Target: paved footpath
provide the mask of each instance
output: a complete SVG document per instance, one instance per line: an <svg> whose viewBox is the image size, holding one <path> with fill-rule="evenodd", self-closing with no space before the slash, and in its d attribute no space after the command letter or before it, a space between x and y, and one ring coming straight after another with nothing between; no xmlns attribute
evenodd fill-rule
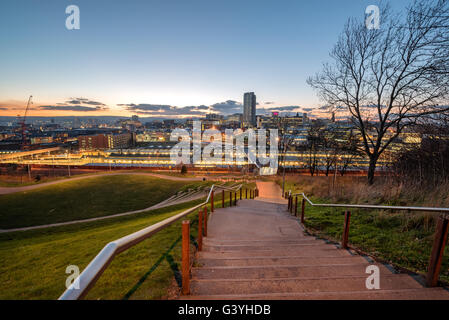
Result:
<svg viewBox="0 0 449 320"><path fill-rule="evenodd" d="M173 196L154 205L150 207L142 209L109 215L85 219L75 220L57 223L25 227L6 229L0 229L0 234L5 233L11 232L26 231L32 230L49 228L69 225L97 221L132 215L170 206L204 198L207 196L208 192L206 191L194 191L196 192L185 193L178 197Z"/></svg>
<svg viewBox="0 0 449 320"><path fill-rule="evenodd" d="M305 234L297 219L287 213L287 203L281 196L281 190L276 184L269 182L257 182L260 196L255 200L240 200L238 206L216 210L210 217L208 228L208 237L204 239L203 251L198 253L198 266L192 269L191 295L181 299L449 299L449 292L442 288L425 288L410 275L394 273L393 269L346 250L340 249L333 245ZM366 267L375 263L380 269L380 290L367 290L366 285Z"/></svg>

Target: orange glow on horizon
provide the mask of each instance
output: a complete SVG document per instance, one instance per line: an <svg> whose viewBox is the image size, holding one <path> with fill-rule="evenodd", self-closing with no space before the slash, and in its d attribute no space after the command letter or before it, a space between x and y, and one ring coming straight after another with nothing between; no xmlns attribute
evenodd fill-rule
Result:
<svg viewBox="0 0 449 320"><path fill-rule="evenodd" d="M154 113L148 114L130 111L125 109L125 107L113 104L105 106L108 108L105 110L79 111L67 110L52 110L40 109L40 106L69 106L74 107L78 106L95 108L95 105L89 104L76 104L68 105L52 102L33 101L33 103L29 108L27 116L32 117L84 117L107 116L126 117L128 118L134 115L136 115L142 118L155 118L178 119L203 118L206 116L207 112L201 115L185 115L181 114L173 115L167 115L163 113ZM8 100L6 101L0 101L0 116L7 116L12 117L23 116L26 108L27 101L21 100ZM329 114L316 108L313 112L309 112L309 117L313 118L318 115ZM267 109L265 108L260 108L260 110Z"/></svg>

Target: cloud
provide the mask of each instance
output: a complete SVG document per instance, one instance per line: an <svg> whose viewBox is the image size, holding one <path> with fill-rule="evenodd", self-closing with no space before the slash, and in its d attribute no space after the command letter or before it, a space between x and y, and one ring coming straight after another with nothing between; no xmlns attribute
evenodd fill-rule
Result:
<svg viewBox="0 0 449 320"><path fill-rule="evenodd" d="M213 104L209 106L205 105L191 106L180 107L169 105L150 104L146 103L138 104L131 103L127 104L117 104L117 106L122 107L127 111L141 115L154 116L194 116L204 116L209 113L217 113L225 115L228 115L236 113L241 113L243 108L242 104L236 101L230 100Z"/></svg>
<svg viewBox="0 0 449 320"><path fill-rule="evenodd" d="M272 109L276 109L280 111L291 111L302 108L299 106L281 106L283 107L274 108Z"/></svg>
<svg viewBox="0 0 449 320"><path fill-rule="evenodd" d="M24 112L26 107L26 100L25 102L21 101L9 100L11 101L1 101L0 104L0 110L5 111L17 111L18 114ZM30 105L29 110L33 110L36 109L33 105Z"/></svg>
<svg viewBox="0 0 449 320"><path fill-rule="evenodd" d="M118 106L126 107L125 108L126 110L131 111L164 111L169 110L174 107L168 105L164 105L144 104L136 104L130 103L132 104L118 104Z"/></svg>
<svg viewBox="0 0 449 320"><path fill-rule="evenodd" d="M70 100L66 101L66 104L73 105L73 104L77 105L88 104L86 105L103 106L107 106L103 103L99 102L84 98L70 98Z"/></svg>
<svg viewBox="0 0 449 320"><path fill-rule="evenodd" d="M203 105L197 106L193 106L179 107L168 105L144 104L132 104L118 104L117 106L125 107L127 111L142 115L155 116L203 116L210 111L210 107Z"/></svg>
<svg viewBox="0 0 449 320"><path fill-rule="evenodd" d="M242 113L243 109L243 105L239 102L232 100L227 100L227 101L214 104L210 106L212 111L226 115L228 115L236 113Z"/></svg>
<svg viewBox="0 0 449 320"><path fill-rule="evenodd" d="M38 104L38 103L30 105L29 111L34 111L38 112L32 115L38 115L39 111L56 111L79 112L93 112L104 111L109 110L109 107L104 103L84 98L69 98L66 102L59 102L44 104ZM24 113L26 105L26 101L0 101L0 110L5 111L16 112L21 115Z"/></svg>
<svg viewBox="0 0 449 320"><path fill-rule="evenodd" d="M283 106L281 107L275 107L262 109L260 110L265 110L267 112L287 112L299 109L301 109L301 107L299 106Z"/></svg>
<svg viewBox="0 0 449 320"><path fill-rule="evenodd" d="M211 108L209 106L201 105L200 106L196 106L195 108L201 110L208 110Z"/></svg>
<svg viewBox="0 0 449 320"><path fill-rule="evenodd" d="M41 105L35 108L35 110L60 111L91 112L109 110L109 107L104 103L84 98L72 98L62 103L56 103L53 105Z"/></svg>
<svg viewBox="0 0 449 320"><path fill-rule="evenodd" d="M108 108L100 107L101 106L93 107L77 105L45 105L43 106L39 106L38 109L40 110L61 111L74 111L85 112L100 111L105 110Z"/></svg>
<svg viewBox="0 0 449 320"><path fill-rule="evenodd" d="M116 105L125 109L126 111L140 115L163 117L165 116L170 117L204 116L209 113L217 113L225 116L243 112L243 106L240 102L232 100L227 100L227 101L215 103L209 106L204 105L180 107L169 105L151 104L147 103L137 104L132 103L126 104L118 104ZM262 108L257 108L257 114L264 115L273 112L278 112L282 114L301 112L309 112L316 110L318 109L310 108L303 108L297 105L289 105L291 106L286 106ZM274 102L267 102L263 104L274 104Z"/></svg>
<svg viewBox="0 0 449 320"><path fill-rule="evenodd" d="M265 102L264 105L271 105L275 103L276 102Z"/></svg>

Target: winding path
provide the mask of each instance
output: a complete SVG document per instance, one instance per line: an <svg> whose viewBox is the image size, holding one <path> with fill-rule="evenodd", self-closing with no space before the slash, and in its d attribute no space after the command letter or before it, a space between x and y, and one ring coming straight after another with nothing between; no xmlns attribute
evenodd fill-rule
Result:
<svg viewBox="0 0 449 320"><path fill-rule="evenodd" d="M202 190L198 191L186 192L178 196L173 196L158 203L150 207L142 209L127 212L104 216L85 219L68 221L64 222L49 224L34 226L17 228L7 229L0 229L0 234L3 233L41 229L83 223L96 221L131 215L157 209L197 200L206 197L208 192L207 190ZM156 175L162 177L160 178L164 178L167 176ZM178 180L183 178L169 177L172 178L179 179ZM218 184L216 187L221 188ZM184 179L188 180L188 178L184 178Z"/></svg>
<svg viewBox="0 0 449 320"><path fill-rule="evenodd" d="M170 198L163 201L150 207L143 209L132 211L111 215L85 219L69 221L51 224L9 229L0 229L0 233L34 230L75 224L102 220L125 216L170 206L182 203L199 199L205 196L205 193L202 191L189 194L186 196L178 197L174 199ZM193 178L187 178L171 176L159 174L149 173L123 172L119 173L109 173L95 174L59 180L29 186L17 187L0 187L0 194L8 194L27 191L61 183L105 176L128 175L140 175L175 181L201 181L203 177Z"/></svg>
<svg viewBox="0 0 449 320"><path fill-rule="evenodd" d="M199 192L188 193L174 199L172 197L154 205L150 207L138 210L132 211L116 214L98 217L64 222L34 226L17 228L7 229L0 229L0 233L4 233L22 231L26 231L40 229L69 225L96 221L108 219L125 216L146 212L148 211L166 207L187 202L203 198L208 194L204 191L197 191Z"/></svg>

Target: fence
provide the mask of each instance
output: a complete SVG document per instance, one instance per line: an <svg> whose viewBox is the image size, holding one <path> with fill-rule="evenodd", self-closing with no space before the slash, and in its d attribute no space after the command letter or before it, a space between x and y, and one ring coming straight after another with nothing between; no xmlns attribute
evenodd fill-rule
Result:
<svg viewBox="0 0 449 320"><path fill-rule="evenodd" d="M443 259L443 255L448 236L449 222L449 208L419 207L395 206L371 205L343 204L322 204L314 203L303 193L294 194L290 191L284 194L284 197L288 199L288 209L291 214L298 215L298 195L302 196L302 200L300 218L301 223L305 223L305 209L306 201L310 206L321 207L354 208L363 209L392 210L420 211L423 212L434 212L443 213L438 217L435 233L434 241L431 254L429 261L428 270L426 278L426 283L430 288L438 285L439 276ZM349 236L351 211L345 211L345 217L342 238L342 248L348 248L348 242Z"/></svg>

